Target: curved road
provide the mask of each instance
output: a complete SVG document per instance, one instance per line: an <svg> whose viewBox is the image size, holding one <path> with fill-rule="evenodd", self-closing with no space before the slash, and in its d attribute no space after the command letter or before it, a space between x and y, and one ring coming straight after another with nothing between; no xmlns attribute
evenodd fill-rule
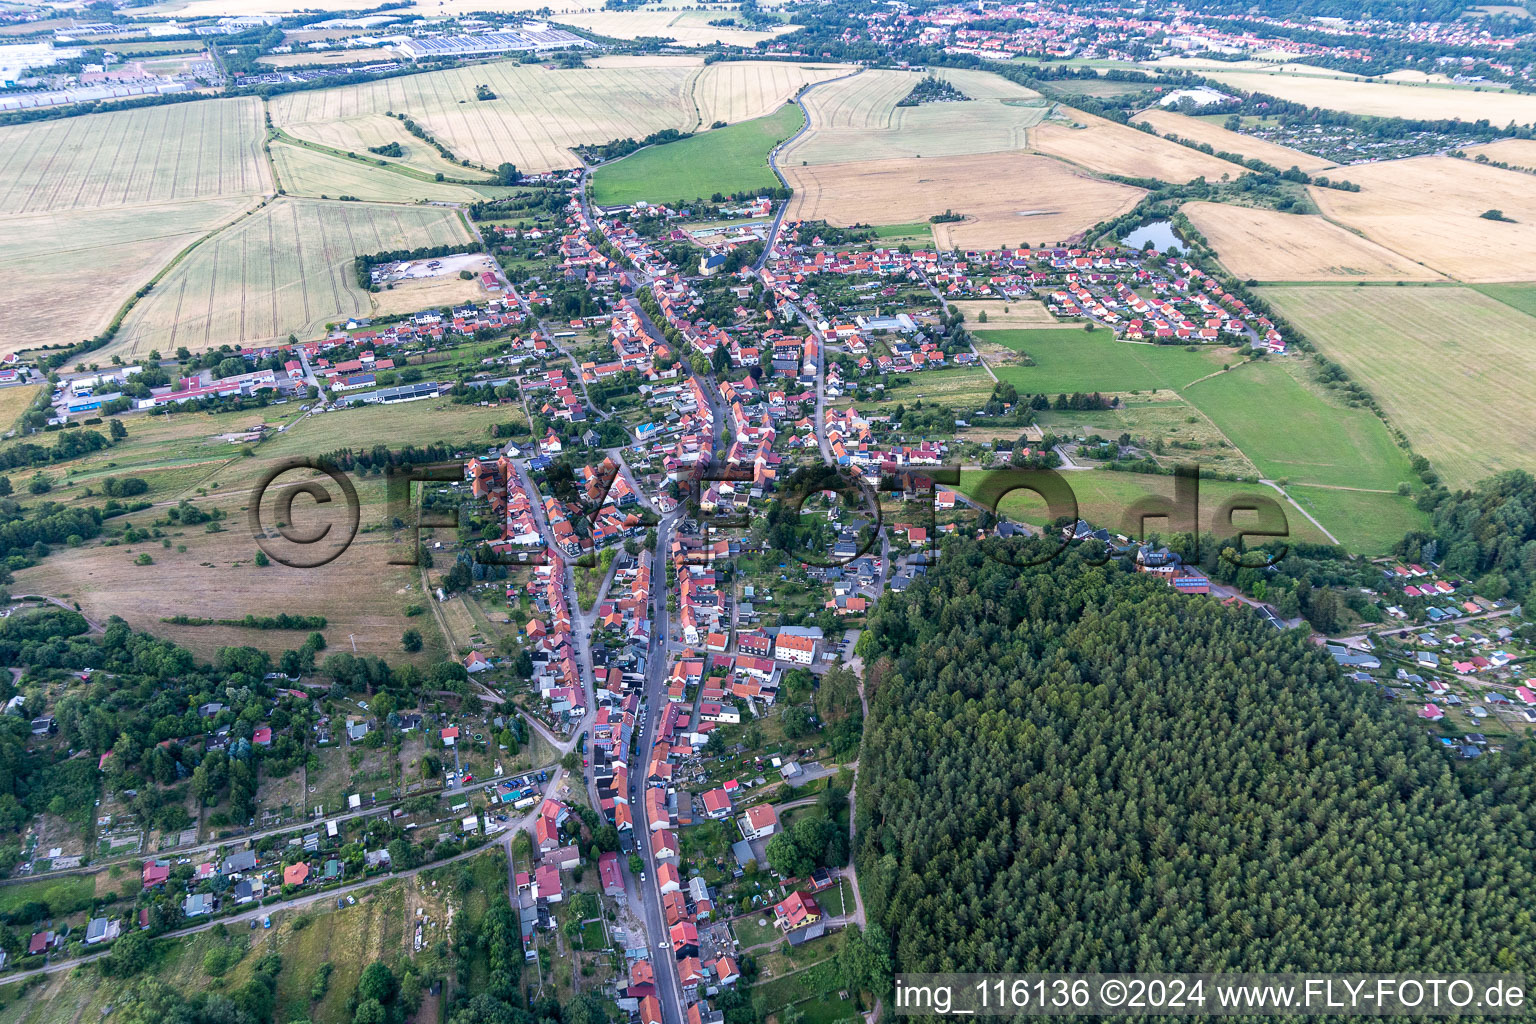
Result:
<svg viewBox="0 0 1536 1024"><path fill-rule="evenodd" d="M804 123L794 135L775 146L767 156L770 168L785 188L789 187L787 180L778 167L777 158L780 152L808 132L812 127L810 114L804 103L804 97L813 89L829 83L848 79L862 73L865 69L861 67L848 74L810 84L796 96L795 102L800 108L804 117ZM763 252L753 267L754 271L762 271L770 255L788 207L788 200L781 203L766 237Z"/></svg>

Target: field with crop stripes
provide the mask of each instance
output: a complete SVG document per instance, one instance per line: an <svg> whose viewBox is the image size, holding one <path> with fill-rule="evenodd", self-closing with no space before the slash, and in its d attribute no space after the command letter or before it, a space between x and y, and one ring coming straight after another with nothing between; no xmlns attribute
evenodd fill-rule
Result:
<svg viewBox="0 0 1536 1024"><path fill-rule="evenodd" d="M529 173L577 166L571 147L625 138L639 139L663 129L690 131L718 120L735 121L770 114L808 82L842 73L840 69L803 69L797 65L768 62L725 63L704 67L677 63L556 70L503 62L337 88L288 94L272 101L274 123L300 138L337 145L340 133L335 123L358 124L359 141L390 131L376 117L387 112L405 113L459 157L490 168L506 161ZM476 86L484 84L497 98L476 100Z"/></svg>
<svg viewBox="0 0 1536 1024"><path fill-rule="evenodd" d="M175 104L25 124L0 128L0 215L175 202L203 198L261 194L274 190L260 147L264 134L260 101L254 97Z"/></svg>
<svg viewBox="0 0 1536 1024"><path fill-rule="evenodd" d="M200 244L136 306L125 321L116 341L101 353L135 359L153 349L172 353L180 346L197 349L226 344L256 345L283 340L291 333L311 338L328 322L370 313L368 295L356 286L352 260L360 254L465 241L469 237L457 213L443 208L395 206L288 198L279 200Z"/></svg>
<svg viewBox="0 0 1536 1024"><path fill-rule="evenodd" d="M1328 357L1337 361L1376 398L1389 418L1452 487L1469 486L1486 476L1513 468L1536 469L1536 430L1530 413L1536 406L1536 356L1529 341L1536 332L1536 318L1516 306L1467 288L1343 288L1321 287L1264 288L1261 292Z"/></svg>

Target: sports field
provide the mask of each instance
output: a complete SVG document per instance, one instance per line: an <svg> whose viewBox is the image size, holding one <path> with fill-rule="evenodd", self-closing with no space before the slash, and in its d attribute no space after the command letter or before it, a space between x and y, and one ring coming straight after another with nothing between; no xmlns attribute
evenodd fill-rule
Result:
<svg viewBox="0 0 1536 1024"><path fill-rule="evenodd" d="M175 104L0 127L0 215L174 202L203 198L258 195L274 190L260 148L264 133L260 101L252 97Z"/></svg>
<svg viewBox="0 0 1536 1024"><path fill-rule="evenodd" d="M1228 130L1212 121L1184 115L1173 111L1155 108L1142 111L1132 116L1131 123L1147 122L1163 135L1171 134L1211 145L1216 151L1237 153L1247 158L1258 159L1284 170L1294 166L1310 173L1333 167L1333 163L1323 158L1271 142Z"/></svg>
<svg viewBox="0 0 1536 1024"><path fill-rule="evenodd" d="M1247 363L1189 386L1182 395L1208 417L1257 466L1265 478L1283 481L1330 485L1394 492L1400 483L1415 480L1406 457L1377 416L1365 408L1348 408L1322 395L1320 388L1302 379L1311 369L1297 360L1265 360Z"/></svg>
<svg viewBox="0 0 1536 1024"><path fill-rule="evenodd" d="M842 72L834 70L807 70L798 66L755 61L723 72L691 65L655 65L554 70L504 61L330 89L291 93L272 100L273 123L298 137L338 146L336 122L360 122L352 131L369 136L383 131L374 114L406 113L458 157L489 168L508 161L528 173L578 166L571 147L623 138L639 139L663 129L692 130L737 113L770 112L792 97L803 82ZM476 86L484 84L498 97L493 100L476 100Z"/></svg>
<svg viewBox="0 0 1536 1024"><path fill-rule="evenodd" d="M1324 215L1399 253L1457 279L1473 282L1530 280L1536 260L1536 182L1530 175L1446 157L1416 157L1350 167L1348 177L1363 187L1359 193L1313 188L1309 191ZM1499 208L1513 223L1482 219L1481 214Z"/></svg>
<svg viewBox="0 0 1536 1024"><path fill-rule="evenodd" d="M1299 215L1272 210L1204 202L1186 203L1181 210L1215 249L1222 264L1237 278L1263 281L1444 280L1443 276L1317 215Z"/></svg>
<svg viewBox="0 0 1536 1024"><path fill-rule="evenodd" d="M78 209L0 217L0 230L8 243L0 249L0 273L7 284L0 291L0 318L7 328L0 338L0 354L51 344L72 344L100 333L117 310L180 251L209 232L228 223L259 201L255 196L108 209Z"/></svg>
<svg viewBox="0 0 1536 1024"><path fill-rule="evenodd" d="M1347 76L1320 77L1312 67L1312 74L1212 71L1201 72L1212 80L1241 90L1262 92L1288 101L1358 114L1400 118L1486 120L1500 126L1513 122L1520 125L1536 122L1536 95L1467 87L1376 81Z"/></svg>
<svg viewBox="0 0 1536 1024"><path fill-rule="evenodd" d="M1181 184L1200 176L1215 182L1225 175L1234 178L1244 172L1239 166L1153 135L1098 117L1074 110L1067 112L1067 120L1051 119L1030 132L1030 148L1072 162L1095 172L1142 178L1150 177Z"/></svg>
<svg viewBox="0 0 1536 1024"><path fill-rule="evenodd" d="M1468 486L1493 473L1512 468L1536 469L1536 425L1531 414L1536 407L1536 317L1468 288L1265 288L1262 294L1308 335L1324 354L1340 363L1374 395L1392 421L1451 486Z"/></svg>
<svg viewBox="0 0 1536 1024"><path fill-rule="evenodd" d="M1028 354L1035 366L997 366L998 378L1013 384L1021 393L1042 393L1053 396L1059 393L1124 392L1161 388L1177 390L1206 375L1220 370L1223 362L1232 360L1231 349L1203 349L1192 352L1182 347L1115 341L1111 332L1101 329L1087 331L1074 327L1027 330L974 330L979 342L996 343Z"/></svg>
<svg viewBox="0 0 1536 1024"><path fill-rule="evenodd" d="M168 353L183 345L195 350L224 343L250 345L283 340L292 332L306 339L320 331L326 322L370 313L368 294L357 287L352 264L356 255L403 248L460 242L469 238L458 213L445 208L396 206L284 198L194 248L127 317L115 342L100 354L137 358L154 348Z"/></svg>
<svg viewBox="0 0 1536 1024"><path fill-rule="evenodd" d="M336 198L347 195L364 201L405 203L424 200L467 203L511 193L511 189L494 186L476 186L421 180L387 168L279 142L272 142L270 151L280 184L287 195Z"/></svg>
<svg viewBox="0 0 1536 1024"><path fill-rule="evenodd" d="M987 72L946 70L944 76L971 98L967 101L925 104L913 107L896 106L923 77L916 73L878 70L818 86L804 96L812 129L785 150L783 164L810 165L881 159L941 158L969 154L984 154L1025 149L1029 129L1044 119L1051 105L1031 91Z"/></svg>
<svg viewBox="0 0 1536 1024"><path fill-rule="evenodd" d="M593 200L600 205L628 204L641 200L656 202L688 202L718 193L730 194L777 187L780 183L768 163L769 150L795 133L805 121L799 106L787 104L773 115L708 131L682 141L650 147L599 168L592 174Z"/></svg>
<svg viewBox="0 0 1536 1024"><path fill-rule="evenodd" d="M1131 209L1143 194L1141 190L1079 174L1057 160L1025 153L993 153L984 155L937 158L861 161L804 167L781 158L780 166L795 192L788 216L800 219L824 219L841 226L857 223L904 224L923 220L951 209L966 220L934 225L934 238L941 249L1063 242L1073 239L1095 224Z"/></svg>

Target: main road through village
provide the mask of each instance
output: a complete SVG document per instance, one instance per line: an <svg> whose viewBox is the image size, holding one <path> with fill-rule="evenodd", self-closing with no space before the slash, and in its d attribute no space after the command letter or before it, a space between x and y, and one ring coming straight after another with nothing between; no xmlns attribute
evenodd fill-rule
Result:
<svg viewBox="0 0 1536 1024"><path fill-rule="evenodd" d="M643 693L643 727L632 752L628 750L631 805L638 810L634 842L645 869L638 879L621 858L626 903L645 934L644 938L654 963L663 1024L685 1024L685 1008L665 920L643 796L646 758L655 741L665 697L665 681L671 657L684 647L671 631L666 568L672 535L683 515L683 505L659 519L653 556L651 631ZM613 574L604 581L592 609L580 609L572 566L566 564L563 581L572 615L574 639L587 702L586 712L570 735L561 738L532 716L523 716L560 757L575 750L596 716L596 691L590 641L592 626ZM482 853L483 846L434 863L302 896L271 907L260 906L165 933L170 938L189 936L221 924L235 924L361 892L396 879L404 879ZM824 457L831 455L825 428L825 392L826 338L811 319L796 305L793 310L818 343L815 430ZM534 828L539 806L507 825L497 842L508 851L510 899L515 907L519 898L510 866L513 838ZM55 962L7 977L9 981L66 970L108 955L104 951ZM713 433L718 437L726 408L712 375L701 379L710 406ZM527 311L541 336L564 356L570 356L505 278L501 283ZM565 780L565 769L554 764L540 796L557 797ZM540 502L532 502L532 510L548 550L558 550ZM582 782L594 811L601 807L593 768L584 770ZM784 213L782 205L768 232L762 266L778 237ZM523 459L512 461L530 495L537 492ZM889 578L888 543L882 535L880 590ZM633 487L635 480L620 448L608 449ZM642 325L658 340L664 340L658 326L641 310ZM596 223L584 191L589 174L583 173L581 204L591 223ZM862 924L863 909L851 871L856 911L850 918ZM175 852L177 856L211 851L221 844L212 843ZM387 812L388 804L343 816L358 817ZM490 703L503 703L503 698L487 689L479 695ZM649 288L654 282L640 271L636 288ZM588 402L590 413L599 419L606 416ZM291 824L270 833L292 830ZM649 504L638 485L634 489ZM849 794L851 813L854 789ZM253 833L242 840L268 833Z"/></svg>

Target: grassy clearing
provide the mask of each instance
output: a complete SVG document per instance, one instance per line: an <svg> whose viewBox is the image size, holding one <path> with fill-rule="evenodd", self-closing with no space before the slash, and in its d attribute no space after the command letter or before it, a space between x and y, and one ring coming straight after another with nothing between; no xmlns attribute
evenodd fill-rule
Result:
<svg viewBox="0 0 1536 1024"><path fill-rule="evenodd" d="M275 561L265 568L253 564L258 549L248 529L249 488L270 460L249 458L233 462L225 472L226 485L194 504L226 514L220 530L208 533L206 526L161 526L162 538L134 544L95 543L77 548L62 548L38 565L19 573L13 590L68 598L95 620L119 614L136 629L155 632L209 659L223 646L251 645L276 654L299 645L304 631L182 626L159 621L177 614L222 619L284 612L327 616L326 634L333 648L350 648L349 636L359 652L426 664L443 653L436 631L423 627L425 617L407 618L406 607L425 602L418 569L389 563L410 534L386 529L388 510L382 477L352 477L359 497L359 533L336 559L317 568L292 568ZM333 503L323 506L302 497L294 506L292 528L310 535L330 524L338 539L344 538L344 515L335 484L328 484ZM404 655L400 645L401 633L412 625L426 632L427 646L419 655ZM263 502L263 523L276 523L275 504L284 487L273 487ZM164 509L150 509L125 519L143 528L164 515ZM284 485L303 478L296 472L281 478ZM137 564L140 553L150 555L150 565Z"/></svg>
<svg viewBox="0 0 1536 1024"><path fill-rule="evenodd" d="M997 376L1026 393L1123 392L1160 388L1177 389L1220 369L1224 360L1232 358L1231 349L1202 349L1191 352L1183 347L1117 342L1112 332L1102 329L1061 328L1034 330L976 331L979 341L999 344L1028 354L1036 365L996 367Z"/></svg>
<svg viewBox="0 0 1536 1024"><path fill-rule="evenodd" d="M63 878L42 880L0 887L0 914L10 914L29 902L43 903L56 908L70 907L82 900L89 900L95 893L95 881L93 876L72 876Z"/></svg>
<svg viewBox="0 0 1536 1024"><path fill-rule="evenodd" d="M1205 470L1242 475L1257 475L1257 469L1218 428L1174 392L1159 391L1137 395L1123 395L1119 408L1105 411L1043 411L1037 414L1037 422L1045 431L1070 437L1098 435L1107 438L1116 438L1122 433L1129 433L1135 443L1155 449L1157 440L1163 441L1164 453L1156 458L1164 465L1171 466L1180 462L1196 462Z"/></svg>
<svg viewBox="0 0 1536 1024"><path fill-rule="evenodd" d="M651 147L598 169L593 176L593 200L600 205L627 204L642 200L655 202L688 201L720 193L728 194L775 187L779 183L768 164L767 154L773 147L798 131L805 120L798 106L788 104L772 115L710 131L675 143Z"/></svg>
<svg viewBox="0 0 1536 1024"><path fill-rule="evenodd" d="M1350 551L1369 556L1387 554L1406 532L1429 529L1429 516L1419 510L1411 498L1388 494L1293 485L1285 489L1296 503L1319 520Z"/></svg>
<svg viewBox="0 0 1536 1024"><path fill-rule="evenodd" d="M14 385L0 390L0 433L14 429L21 416L29 408L42 386L38 385Z"/></svg>
<svg viewBox="0 0 1536 1024"><path fill-rule="evenodd" d="M354 991L361 973L370 964L379 959L395 969L408 950L402 882L388 882L369 890L353 905L338 909L333 902L323 901L300 913L287 912L274 915L271 930L257 929L251 949L229 980L242 985L255 962L271 951L282 954L283 968L277 977L277 1020L343 1020L347 1001ZM333 968L323 998L316 1003L309 1000L316 969L326 962Z"/></svg>
<svg viewBox="0 0 1536 1024"><path fill-rule="evenodd" d="M282 198L197 246L129 313L115 342L97 355L103 362L118 354L126 360L141 358L152 349L172 353L180 346L198 349L225 343L256 345L284 341L291 332L305 339L322 331L325 323L371 312L367 293L358 287L353 268L354 256L394 249L461 242L469 237L458 214L451 210Z"/></svg>
<svg viewBox="0 0 1536 1024"><path fill-rule="evenodd" d="M1371 392L1388 416L1452 486L1466 486L1504 469L1531 467L1536 430L1529 412L1536 407L1536 355L1528 340L1536 335L1536 320L1520 304L1536 306L1536 288L1512 285L1469 288L1396 288L1334 289L1297 287L1263 289L1263 293L1330 358L1336 360Z"/></svg>
<svg viewBox="0 0 1536 1024"><path fill-rule="evenodd" d="M927 404L939 404L963 413L984 404L990 397L995 386L991 377L980 367L957 367L913 373L905 378L906 386L887 392L887 402L911 403L917 399Z"/></svg>
<svg viewBox="0 0 1536 1024"><path fill-rule="evenodd" d="M1484 294L1531 316L1536 316L1536 284L1489 284L1475 286L1476 290Z"/></svg>
<svg viewBox="0 0 1536 1024"><path fill-rule="evenodd" d="M1139 530L1138 524L1127 521L1127 512L1136 503L1149 497L1173 497L1174 481L1172 477L1101 471L1063 473L1076 496L1079 517L1110 530L1135 535ZM1202 529L1212 527L1217 509L1229 499L1246 496L1259 496L1280 500L1271 488L1260 485L1202 479L1199 492L1199 523ZM1044 503L1027 492L1019 491L1003 497L999 511L1015 520L1036 525L1045 525L1051 518ZM1314 543L1329 543L1313 525L1282 502L1292 540ZM960 487L971 494L982 477L981 473L965 473ZM1148 532L1166 531L1167 527L1156 520L1148 522Z"/></svg>
<svg viewBox="0 0 1536 1024"><path fill-rule="evenodd" d="M366 201L387 202L446 201L466 203L511 194L516 190L485 185L465 185L419 180L390 169L324 153L306 147L274 142L271 146L272 158L282 187L289 195L337 198L344 195Z"/></svg>
<svg viewBox="0 0 1536 1024"><path fill-rule="evenodd" d="M192 411L163 416L132 416L122 419L130 434L115 446L67 464L62 476L55 476L56 488L38 500L81 503L100 501L84 491L96 486L104 476L141 476L151 484L146 499L157 501L178 497L239 455L241 450L220 436L264 424L274 429L291 423L301 415L298 402L261 410L213 414ZM22 502L33 500L28 494L17 495Z"/></svg>
<svg viewBox="0 0 1536 1024"><path fill-rule="evenodd" d="M1300 380L1301 369L1294 362L1264 361L1248 363L1189 387L1183 396L1203 412L1271 479L1362 488L1394 492L1400 483L1414 479L1408 460L1377 416L1365 408L1347 408L1324 396L1320 388Z"/></svg>
<svg viewBox="0 0 1536 1024"><path fill-rule="evenodd" d="M258 453L265 458L299 454L321 454L342 447L370 447L376 444L398 445L407 441L418 444L437 441L476 447L491 444L489 429L493 424L524 421L521 407L514 405L485 407L453 404L445 401L427 400L386 406L366 406L309 417L293 429L264 443Z"/></svg>

